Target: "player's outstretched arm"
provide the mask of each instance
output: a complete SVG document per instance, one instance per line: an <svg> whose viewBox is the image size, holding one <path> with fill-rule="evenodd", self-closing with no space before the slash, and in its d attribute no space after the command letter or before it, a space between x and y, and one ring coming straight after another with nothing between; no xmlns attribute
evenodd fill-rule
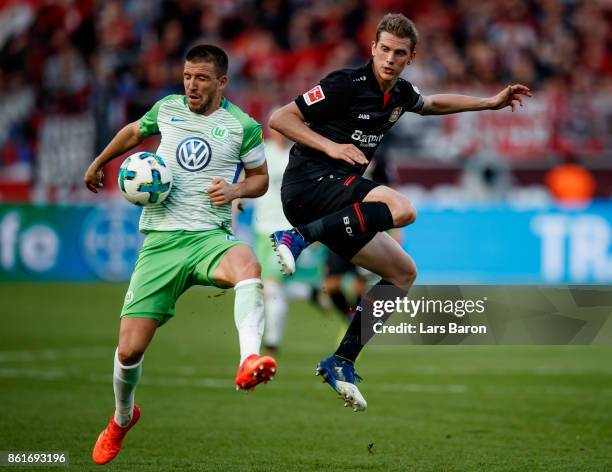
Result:
<svg viewBox="0 0 612 472"><path fill-rule="evenodd" d="M342 144L336 143L313 131L306 125L304 117L295 102L291 102L275 111L270 118L269 122L269 126L273 129L279 132L292 141L296 142L325 153L332 158L346 161L350 164L356 164L363 165L368 163L366 157L357 147L352 144Z"/></svg>
<svg viewBox="0 0 612 472"><path fill-rule="evenodd" d="M230 184L221 178L214 178L211 185L208 190L209 197L214 205L222 205L227 204L239 198L255 198L264 195L268 188L268 175L267 164L265 163L258 167L250 169L244 169L245 179L234 184Z"/></svg>
<svg viewBox="0 0 612 472"><path fill-rule="evenodd" d="M516 84L507 87L494 96L485 98L453 94L442 94L427 96L424 99L424 104L420 114L423 115L438 115L456 113L468 111L497 110L510 106L513 113L517 105L522 107L523 103L524 97L531 97L532 94L529 88L520 84Z"/></svg>
<svg viewBox="0 0 612 472"><path fill-rule="evenodd" d="M142 142L145 138L140 131L139 122L135 121L126 125L120 130L106 147L92 163L86 171L84 177L84 182L87 188L92 192L97 193L97 189L102 187L103 168L108 162L133 148Z"/></svg>

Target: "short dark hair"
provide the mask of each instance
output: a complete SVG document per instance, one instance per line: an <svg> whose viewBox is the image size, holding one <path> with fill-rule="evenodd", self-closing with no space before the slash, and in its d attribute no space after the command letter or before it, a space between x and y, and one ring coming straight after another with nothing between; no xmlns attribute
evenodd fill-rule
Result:
<svg viewBox="0 0 612 472"><path fill-rule="evenodd" d="M378 43L381 32L387 32L400 38L409 38L411 42L411 51L415 51L414 50L418 41L418 33L415 25L412 21L402 14L386 13L378 25L376 33L376 43Z"/></svg>
<svg viewBox="0 0 612 472"><path fill-rule="evenodd" d="M201 44L193 47L187 52L185 59L187 61L196 63L201 62L209 62L214 64L218 76L226 75L228 70L228 56L222 49L214 45L208 44Z"/></svg>

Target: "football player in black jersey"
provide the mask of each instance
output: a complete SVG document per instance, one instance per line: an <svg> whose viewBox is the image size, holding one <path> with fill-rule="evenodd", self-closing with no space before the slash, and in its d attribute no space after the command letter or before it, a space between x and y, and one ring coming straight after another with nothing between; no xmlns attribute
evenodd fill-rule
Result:
<svg viewBox="0 0 612 472"><path fill-rule="evenodd" d="M277 231L271 237L283 271L288 274L294 273L297 256L310 244L318 240L351 262L381 276L382 280L362 299L361 304L336 352L318 364L317 373L356 411L365 410L367 403L355 385L354 362L362 348L373 335L373 322L382 320L372 317L374 300L402 298L416 279L416 266L411 258L385 230L407 226L416 220L416 212L410 201L397 191L366 179L362 175L383 137L403 113L407 111L425 115L511 108L513 112L531 94L528 87L518 84L508 86L494 96L483 98L453 94L424 96L413 85L399 77L405 67L414 60L418 35L413 22L401 14L386 14L380 22L372 46L372 60L362 68L333 71L313 88L278 110L271 117L269 125L296 143L290 151L290 160L284 175L281 196L285 215L294 228L287 231Z"/></svg>

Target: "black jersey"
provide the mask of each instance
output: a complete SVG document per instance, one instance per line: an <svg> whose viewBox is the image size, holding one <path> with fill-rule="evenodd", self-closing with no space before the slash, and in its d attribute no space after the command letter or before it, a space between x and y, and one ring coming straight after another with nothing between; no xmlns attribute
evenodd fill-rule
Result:
<svg viewBox="0 0 612 472"><path fill-rule="evenodd" d="M344 69L333 72L320 81L316 87L296 98L295 102L312 130L337 143L344 144L353 144L362 151L369 162L387 132L405 111L417 112L422 109L424 101L419 91L408 82L400 78L388 95L386 103L384 95L375 77L371 61L364 66L356 69ZM351 165L344 161L331 158L324 153L297 143L291 148L289 163L285 174L284 185L330 170L334 170L362 175L368 165Z"/></svg>

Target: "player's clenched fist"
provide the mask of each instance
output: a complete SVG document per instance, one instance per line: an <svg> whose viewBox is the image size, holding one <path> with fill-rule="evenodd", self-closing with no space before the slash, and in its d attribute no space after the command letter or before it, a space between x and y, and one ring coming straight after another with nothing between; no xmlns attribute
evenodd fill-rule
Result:
<svg viewBox="0 0 612 472"><path fill-rule="evenodd" d="M352 144L343 144L333 143L329 150L327 154L332 158L342 160L347 162L353 165L357 164L360 165L365 165L369 163L362 151Z"/></svg>
<svg viewBox="0 0 612 472"><path fill-rule="evenodd" d="M209 187L208 192L210 199L214 205L223 205L229 203L233 200L239 196L236 193L236 188L233 184L228 184L224 179L220 178L214 178L212 181L212 185Z"/></svg>

